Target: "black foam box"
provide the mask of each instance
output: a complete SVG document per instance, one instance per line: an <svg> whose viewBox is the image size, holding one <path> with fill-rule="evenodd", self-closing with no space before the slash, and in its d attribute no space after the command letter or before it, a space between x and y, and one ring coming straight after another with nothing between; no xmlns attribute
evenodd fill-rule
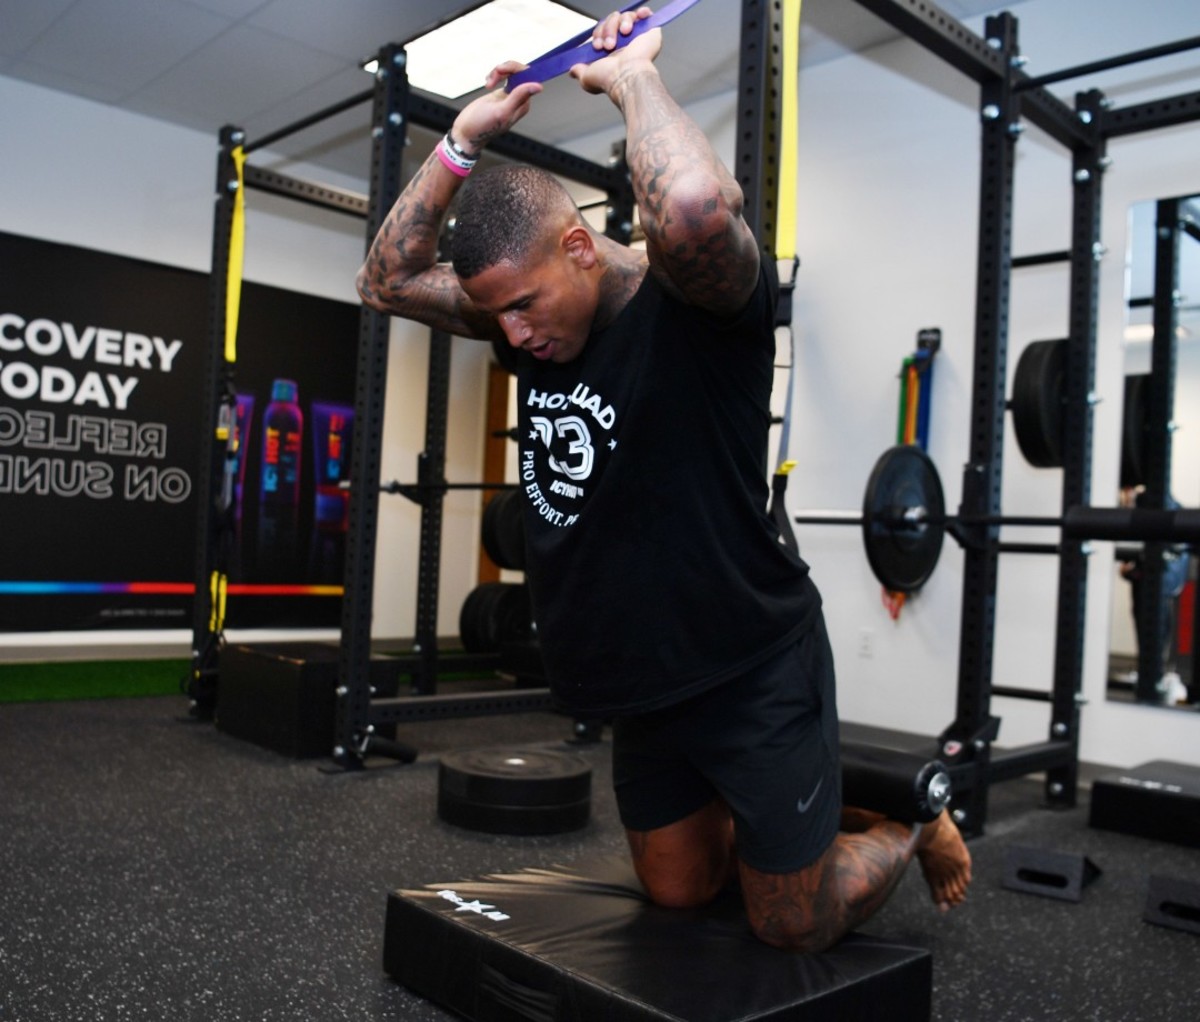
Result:
<svg viewBox="0 0 1200 1022"><path fill-rule="evenodd" d="M626 859L611 858L578 866L532 869L393 892L388 898L384 952L385 972L416 993L474 1022L535 1019L541 1022L633 1022L686 1019L690 1022L730 1022L734 1020L804 1020L808 1022L912 1022L931 1018L932 956L927 950L853 933L827 952L809 955L788 953L763 944L750 931L740 897L734 891L700 910L663 909L648 902Z"/></svg>
<svg viewBox="0 0 1200 1022"><path fill-rule="evenodd" d="M293 642L272 644L232 645L221 651L217 690L216 725L221 731L295 758L331 756L334 743L336 694L340 649L335 645L313 642ZM394 662L371 660L368 679L379 696L394 696L398 688L398 668ZM381 737L395 738L395 725L376 727Z"/></svg>
<svg viewBox="0 0 1200 1022"><path fill-rule="evenodd" d="M1158 760L1101 777L1093 782L1090 805L1089 826L1200 848L1200 767L1175 762Z"/></svg>

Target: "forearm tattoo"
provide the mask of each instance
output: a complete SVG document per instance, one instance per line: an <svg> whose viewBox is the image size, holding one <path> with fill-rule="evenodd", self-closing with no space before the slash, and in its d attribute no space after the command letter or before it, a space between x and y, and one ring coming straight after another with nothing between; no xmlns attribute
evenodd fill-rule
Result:
<svg viewBox="0 0 1200 1022"><path fill-rule="evenodd" d="M463 336L488 336L489 321L472 313L450 264L437 263L438 240L448 207L432 198L433 184L430 177L436 157L432 155L412 178L390 212L371 246L358 284L364 298L374 307Z"/></svg>

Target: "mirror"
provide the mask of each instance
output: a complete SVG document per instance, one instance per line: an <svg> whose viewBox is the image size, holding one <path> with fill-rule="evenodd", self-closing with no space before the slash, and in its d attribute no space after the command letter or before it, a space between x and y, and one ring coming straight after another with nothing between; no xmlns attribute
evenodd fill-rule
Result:
<svg viewBox="0 0 1200 1022"><path fill-rule="evenodd" d="M1126 270L1126 318L1124 340L1125 403L1123 413L1120 503L1155 507L1165 482L1168 506L1200 507L1200 195L1142 202L1131 207ZM1194 638L1198 632L1196 594L1197 550L1158 543L1117 545L1111 614L1108 697L1200 713L1200 679L1194 669ZM1156 331L1156 319L1167 327Z"/></svg>

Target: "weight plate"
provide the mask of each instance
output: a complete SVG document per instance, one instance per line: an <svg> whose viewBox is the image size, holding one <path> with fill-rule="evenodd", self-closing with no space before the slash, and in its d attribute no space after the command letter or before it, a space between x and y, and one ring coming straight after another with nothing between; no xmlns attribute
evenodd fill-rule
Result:
<svg viewBox="0 0 1200 1022"><path fill-rule="evenodd" d="M1148 373L1125 376L1122 422L1122 438L1120 476L1120 487L1126 488L1145 484L1147 428L1147 407L1146 394L1150 380Z"/></svg>
<svg viewBox="0 0 1200 1022"><path fill-rule="evenodd" d="M482 520L482 543L489 557L498 567L523 571L525 564L525 541L523 511L523 501L518 490L508 490L496 493L485 508Z"/></svg>
<svg viewBox="0 0 1200 1022"><path fill-rule="evenodd" d="M863 530L866 555L872 571L885 588L894 592L911 592L920 588L932 573L939 558L945 531L944 497L939 477L931 460L918 446L903 445L889 448L880 456L868 480L863 504ZM931 522L906 519L906 515L918 511Z"/></svg>
<svg viewBox="0 0 1200 1022"><path fill-rule="evenodd" d="M1020 355L1014 378L1011 408L1016 439L1023 456L1035 468L1061 467L1063 463L1062 446L1064 423L1066 340L1032 342Z"/></svg>
<svg viewBox="0 0 1200 1022"><path fill-rule="evenodd" d="M486 582L479 585L468 594L460 611L459 630L464 649L473 653L498 652L503 643L528 639L533 633L532 611L528 589L525 584L493 582Z"/></svg>
<svg viewBox="0 0 1200 1022"><path fill-rule="evenodd" d="M528 807L564 806L590 797L592 769L585 760L571 753L520 746L499 746L446 754L439 763L439 791L461 801L493 806Z"/></svg>
<svg viewBox="0 0 1200 1022"><path fill-rule="evenodd" d="M491 613L490 607L494 599L491 588L499 583L485 583L471 591L466 598L460 611L459 628L461 641L465 650L472 653L488 652L488 641L486 623Z"/></svg>
<svg viewBox="0 0 1200 1022"><path fill-rule="evenodd" d="M590 813L590 797L567 804L535 807L491 805L459 798L445 791L440 791L438 799L438 816L445 822L468 829L497 834L524 835L542 835L562 833L579 829L587 824Z"/></svg>

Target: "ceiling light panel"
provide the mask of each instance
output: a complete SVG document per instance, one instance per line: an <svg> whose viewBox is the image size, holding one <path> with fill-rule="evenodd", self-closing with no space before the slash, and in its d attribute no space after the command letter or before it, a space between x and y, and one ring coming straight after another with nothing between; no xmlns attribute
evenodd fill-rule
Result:
<svg viewBox="0 0 1200 1022"><path fill-rule="evenodd" d="M527 63L566 40L591 28L596 20L550 0L492 0L468 13L406 44L408 79L414 87L453 99L484 87L488 72L504 60L512 59Z"/></svg>

